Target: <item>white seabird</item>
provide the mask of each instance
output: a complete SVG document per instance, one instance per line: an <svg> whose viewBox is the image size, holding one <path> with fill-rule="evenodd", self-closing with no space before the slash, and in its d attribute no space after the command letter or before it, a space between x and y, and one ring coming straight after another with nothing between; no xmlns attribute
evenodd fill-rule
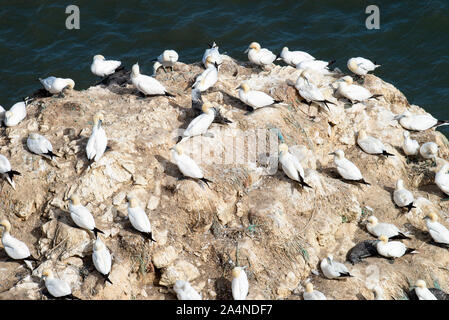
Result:
<svg viewBox="0 0 449 320"><path fill-rule="evenodd" d="M327 300L327 299L323 293L317 290L314 290L313 285L313 284L309 282L309 283L306 284L306 289L303 295L304 300Z"/></svg>
<svg viewBox="0 0 449 320"><path fill-rule="evenodd" d="M251 90L247 83L244 83L235 89L239 89L239 99L245 104L250 107L250 113L260 108L271 106L278 103L282 101L276 100L267 94L261 91Z"/></svg>
<svg viewBox="0 0 449 320"><path fill-rule="evenodd" d="M369 154L389 156L394 156L394 154L387 152L386 149L385 145L378 139L367 135L365 130L362 129L358 131L357 143L361 149L365 152Z"/></svg>
<svg viewBox="0 0 449 320"><path fill-rule="evenodd" d="M448 125L449 121L445 120L439 120L435 118L429 114L411 114L410 110L405 110L404 113L395 116L393 119L398 121L400 125L404 128L408 130L415 131L423 131L429 129L433 127L437 127L443 125Z"/></svg>
<svg viewBox="0 0 449 320"><path fill-rule="evenodd" d="M106 246L98 236L95 242L93 248L93 252L92 257L93 263L97 271L103 276L105 280L112 284L113 284L109 277L109 273L110 275L112 261L110 252Z"/></svg>
<svg viewBox="0 0 449 320"><path fill-rule="evenodd" d="M6 110L0 105L0 121L3 121L4 119Z"/></svg>
<svg viewBox="0 0 449 320"><path fill-rule="evenodd" d="M289 51L289 47L283 47L283 48L279 56L280 57L275 60L283 60L285 63L294 67L303 61L312 60L316 60L313 56L306 52L302 51Z"/></svg>
<svg viewBox="0 0 449 320"><path fill-rule="evenodd" d="M25 260L38 261L36 258L32 257L28 247L25 243L15 238L10 234L11 226L10 222L5 219L0 222L0 229L3 229L2 239L1 237L2 244L7 254L11 259L18 260Z"/></svg>
<svg viewBox="0 0 449 320"><path fill-rule="evenodd" d="M329 62L320 60L303 60L295 66L296 69L300 69L305 70L309 69L320 74L325 75L330 75L335 73L327 68L334 63L335 63L335 60Z"/></svg>
<svg viewBox="0 0 449 320"><path fill-rule="evenodd" d="M232 291L232 295L234 300L246 300L249 288L249 284L248 281L247 276L243 268L244 267L235 267L232 271L232 285L231 283Z"/></svg>
<svg viewBox="0 0 449 320"><path fill-rule="evenodd" d="M256 42L252 42L244 53L248 53L248 58L250 62L260 66L263 67L269 65L270 65L275 61L276 57L274 53L269 50L265 48L261 48L260 44Z"/></svg>
<svg viewBox="0 0 449 320"><path fill-rule="evenodd" d="M408 131L404 131L403 135L404 137L403 146L403 150L406 156L414 156L418 154L420 146L418 142L419 141L414 140L410 138L410 134Z"/></svg>
<svg viewBox="0 0 449 320"><path fill-rule="evenodd" d="M136 198L130 198L128 205L128 217L133 227L144 235L148 239L154 242L157 241L153 239L152 232L152 227L147 215L144 210L140 207Z"/></svg>
<svg viewBox="0 0 449 320"><path fill-rule="evenodd" d="M48 291L52 296L56 298L60 298L65 297L73 299L80 300L80 299L74 296L73 295L70 287L68 283L65 281L61 279L54 278L53 272L49 269L45 269L42 273L42 276L45 282L45 285Z"/></svg>
<svg viewBox="0 0 449 320"><path fill-rule="evenodd" d="M166 88L157 80L150 76L140 74L139 64L137 63L132 66L131 76L131 80L133 84L139 91L145 95L153 96L156 95L162 95L172 97L174 97L174 95L167 92Z"/></svg>
<svg viewBox="0 0 449 320"><path fill-rule="evenodd" d="M415 284L415 288L414 289L417 296L419 300L438 300L432 292L428 289L426 284L424 280L417 280Z"/></svg>
<svg viewBox="0 0 449 320"><path fill-rule="evenodd" d="M346 76L336 82L338 82L338 87L337 92L342 96L348 99L353 103L360 102L373 98L377 99L379 97L383 95L379 94L373 94L367 89L361 86L353 84L353 78L349 76Z"/></svg>
<svg viewBox="0 0 449 320"><path fill-rule="evenodd" d="M205 134L212 123L215 117L215 112L212 107L210 103L207 101L203 103L202 109L203 113L192 120L185 131L183 132L182 137L183 137L181 141L183 141L189 137Z"/></svg>
<svg viewBox="0 0 449 320"><path fill-rule="evenodd" d="M374 295L374 300L385 300L384 297L384 293L382 287L378 285L376 285L372 290L372 291Z"/></svg>
<svg viewBox="0 0 449 320"><path fill-rule="evenodd" d="M218 80L218 65L216 62L212 64L212 56L207 56L206 61L207 69L202 72L195 80L194 84L192 85L192 89L196 89L200 91L201 92L203 92L215 85L215 84Z"/></svg>
<svg viewBox="0 0 449 320"><path fill-rule="evenodd" d="M179 57L178 53L174 50L164 50L163 53L158 56L158 58L153 60L154 61L158 61L163 68L165 72L167 68L171 68L173 72L173 67L176 62L177 62Z"/></svg>
<svg viewBox="0 0 449 320"><path fill-rule="evenodd" d="M182 148L178 145L177 145L170 149L174 161L183 175L185 177L189 178L198 179L204 182L208 185L209 182L213 182L203 177L203 173L199 166L195 162L194 160L187 155L183 153Z"/></svg>
<svg viewBox="0 0 449 320"><path fill-rule="evenodd" d="M295 181L299 182L302 188L306 187L313 188L307 184L304 180L304 170L301 164L297 158L289 152L287 144L283 143L279 145L279 161L285 174L291 179Z"/></svg>
<svg viewBox="0 0 449 320"><path fill-rule="evenodd" d="M121 61L113 60L105 60L105 57L102 55L96 55L93 57L93 61L91 65L91 72L95 75L101 77L105 77L115 73L116 69L118 69L121 65Z"/></svg>
<svg viewBox="0 0 449 320"><path fill-rule="evenodd" d="M28 98L24 98L24 100L20 102L15 103L9 110L5 112L4 123L7 127L15 126L21 122L25 118L27 114L26 107L32 99Z"/></svg>
<svg viewBox="0 0 449 320"><path fill-rule="evenodd" d="M368 185L371 185L365 181L360 171L354 163L345 158L345 153L339 149L329 155L334 155L334 163L336 167L338 172L343 179L352 181Z"/></svg>
<svg viewBox="0 0 449 320"><path fill-rule="evenodd" d="M43 86L49 93L54 94L61 93L65 91L67 89L73 89L75 85L75 83L72 79L68 78L59 78L52 76L46 78L45 79L39 78L39 80Z"/></svg>
<svg viewBox="0 0 449 320"><path fill-rule="evenodd" d="M438 222L438 216L435 212L431 212L426 215L425 219L426 225L431 236L434 242L440 244L449 245L449 231L445 226Z"/></svg>
<svg viewBox="0 0 449 320"><path fill-rule="evenodd" d="M329 279L339 279L347 277L352 277L352 276L347 268L344 264L334 261L333 260L333 256L330 254L320 262L320 267L325 277Z"/></svg>
<svg viewBox="0 0 449 320"><path fill-rule="evenodd" d="M382 235L377 239L379 240L377 244L376 245L377 250L379 254L387 258L392 259L399 258L407 254L416 253L418 253L415 249L409 248L401 242L397 241L388 241L388 237L384 235Z"/></svg>
<svg viewBox="0 0 449 320"><path fill-rule="evenodd" d="M350 71L357 75L361 76L365 76L368 72L373 71L380 66L368 59L360 57L356 57L354 58L350 58L347 62L347 66Z"/></svg>
<svg viewBox="0 0 449 320"><path fill-rule="evenodd" d="M4 175L6 178L8 182L13 188L15 191L15 183L13 180L14 175L21 175L21 173L17 171L11 169L11 165L9 161L5 156L1 155L0 156L0 174Z"/></svg>
<svg viewBox="0 0 449 320"><path fill-rule="evenodd" d="M395 225L387 223L379 223L377 218L374 216L370 216L367 220L368 222L366 226L368 231L368 232L377 237L384 235L390 239L410 239L410 238L400 231Z"/></svg>
<svg viewBox="0 0 449 320"><path fill-rule="evenodd" d="M188 281L181 280L177 280L174 285L173 289L177 295L178 300L202 300L202 298L200 294L192 287Z"/></svg>
<svg viewBox="0 0 449 320"><path fill-rule="evenodd" d="M440 189L442 191L446 194L449 195L449 173L448 175L449 167L449 163L444 160L440 158L436 158L436 162L439 167L440 165L440 169L436 172L435 177L435 183Z"/></svg>
<svg viewBox="0 0 449 320"><path fill-rule="evenodd" d="M79 197L80 196L73 194L70 199L69 206L70 215L75 224L79 227L83 229L88 230L93 232L96 238L98 238L97 234L100 233L104 234L104 232L96 228L94 218L88 209L82 205L81 205Z"/></svg>
<svg viewBox="0 0 449 320"><path fill-rule="evenodd" d="M421 156L425 159L434 159L437 157L438 153L438 145L434 142L426 142L428 143L424 143L419 150Z"/></svg>
<svg viewBox="0 0 449 320"><path fill-rule="evenodd" d="M398 179L396 183L396 188L393 194L393 199L395 203L398 207L406 207L410 212L413 208L417 208L413 205L414 199L414 197L412 193L408 190L404 188L404 184L402 179Z"/></svg>
<svg viewBox="0 0 449 320"><path fill-rule="evenodd" d="M330 111L328 104L336 104L326 99L322 93L315 84L310 81L310 77L309 73L305 70L301 70L298 78L295 84L295 87L302 98L304 98L309 104L315 103L322 107L325 106Z"/></svg>
<svg viewBox="0 0 449 320"><path fill-rule="evenodd" d="M219 66L221 65L223 61L221 55L220 55L218 47L214 41L212 45L209 45L210 48L205 50L205 51L202 58L202 62L205 68L207 68L209 63L217 64ZM208 56L211 56L211 58L210 62L208 63L207 64L206 60Z"/></svg>
<svg viewBox="0 0 449 320"><path fill-rule="evenodd" d="M107 147L107 137L104 128L102 127L102 123L104 120L104 115L100 112L95 114L93 118L93 128L86 147L86 151L87 157L91 162L98 161L103 155Z"/></svg>
<svg viewBox="0 0 449 320"><path fill-rule="evenodd" d="M50 158L50 159L54 159L52 158L58 156L52 152L53 148L51 142L43 136L37 133L30 133L27 139L27 146L30 151L36 154L46 156Z"/></svg>

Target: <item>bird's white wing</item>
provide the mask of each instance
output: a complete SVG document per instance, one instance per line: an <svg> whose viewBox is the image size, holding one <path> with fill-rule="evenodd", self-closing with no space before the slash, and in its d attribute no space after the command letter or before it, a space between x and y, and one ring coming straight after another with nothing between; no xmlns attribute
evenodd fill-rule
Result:
<svg viewBox="0 0 449 320"><path fill-rule="evenodd" d="M111 269L111 257L109 251L106 249L104 249L100 251L94 251L92 257L94 265L99 272L105 275L109 273Z"/></svg>
<svg viewBox="0 0 449 320"><path fill-rule="evenodd" d="M27 145L30 151L37 154L40 154L48 152L47 148L42 143L40 140L32 139L28 138L27 141Z"/></svg>
<svg viewBox="0 0 449 320"><path fill-rule="evenodd" d="M207 114L203 113L191 121L191 122L184 133L185 136L192 136L199 135L205 133L211 124L214 118L215 117L211 117Z"/></svg>
<svg viewBox="0 0 449 320"><path fill-rule="evenodd" d="M364 151L367 153L372 154L379 154L384 153L382 152L387 150L381 141L373 137L369 136L365 137L367 138L357 140L358 144L362 149Z"/></svg>
<svg viewBox="0 0 449 320"><path fill-rule="evenodd" d="M399 190L396 190L393 195L393 198L396 204L400 207L405 206L413 202L414 198L412 194L412 193L407 190L403 189Z"/></svg>
<svg viewBox="0 0 449 320"><path fill-rule="evenodd" d="M232 288L232 293L234 300L245 300L248 292L249 286L248 282L246 278L246 277L241 276L238 278L234 278L232 281L231 290Z"/></svg>
<svg viewBox="0 0 449 320"><path fill-rule="evenodd" d="M1 155L0 156L0 173L4 173L9 171L11 170L11 166L9 161L5 156Z"/></svg>
<svg viewBox="0 0 449 320"><path fill-rule="evenodd" d="M151 232L151 225L149 220L148 217L143 209L139 207L134 207L136 208L129 208L129 215L130 221L134 228L141 232Z"/></svg>
<svg viewBox="0 0 449 320"><path fill-rule="evenodd" d="M361 173L357 166L350 161L346 159L341 160L337 165L337 169L339 173L344 179L353 180L359 180L363 178Z"/></svg>
<svg viewBox="0 0 449 320"><path fill-rule="evenodd" d="M274 99L272 97L265 93L260 91L250 91L246 93L247 100L250 105L255 108L258 108L270 105L274 103Z"/></svg>
<svg viewBox="0 0 449 320"><path fill-rule="evenodd" d="M203 174L201 170L198 165L194 162L195 161L186 155L182 154L183 155L180 155L178 160L177 163L179 169L183 174L185 176L193 178L197 178L199 179L203 178Z"/></svg>
<svg viewBox="0 0 449 320"><path fill-rule="evenodd" d="M446 227L439 223L433 223L429 225L428 224L429 232L434 240L439 243L444 243L449 244L449 231Z"/></svg>
<svg viewBox="0 0 449 320"><path fill-rule="evenodd" d="M395 225L386 223L380 223L376 225L374 229L375 231L377 236L384 235L389 238L394 236L398 235L399 231L399 230Z"/></svg>
<svg viewBox="0 0 449 320"><path fill-rule="evenodd" d="M401 125L408 129L417 131L426 130L437 124L438 120L433 117L430 115L423 114L421 115L413 115L405 118L401 118L400 121Z"/></svg>
<svg viewBox="0 0 449 320"><path fill-rule="evenodd" d="M275 56L270 50L264 48L259 51L259 61L263 64L267 65L272 63L276 58L276 54Z"/></svg>
<svg viewBox="0 0 449 320"><path fill-rule="evenodd" d="M373 95L365 88L360 86L354 85L349 85L344 88L341 92L348 98L352 100L362 101L367 99L371 97Z"/></svg>
<svg viewBox="0 0 449 320"><path fill-rule="evenodd" d="M19 240L11 236L6 243L4 241L3 243L5 250L8 255L9 256L14 259L22 259L26 258L30 256L30 252L26 244Z"/></svg>
<svg viewBox="0 0 449 320"><path fill-rule="evenodd" d="M139 90L148 95L165 94L166 90L164 86L157 80L151 77L144 75L140 75L137 82L136 86Z"/></svg>
<svg viewBox="0 0 449 320"><path fill-rule="evenodd" d="M80 205L75 207L73 206L69 207L72 220L76 223L75 224L82 228L88 229L89 230L93 230L95 227L95 222L93 217L89 210L83 206Z"/></svg>
<svg viewBox="0 0 449 320"><path fill-rule="evenodd" d="M45 284L50 294L54 296L55 297L62 297L71 294L71 289L69 285L64 281L59 279L54 278L50 278L45 281Z"/></svg>

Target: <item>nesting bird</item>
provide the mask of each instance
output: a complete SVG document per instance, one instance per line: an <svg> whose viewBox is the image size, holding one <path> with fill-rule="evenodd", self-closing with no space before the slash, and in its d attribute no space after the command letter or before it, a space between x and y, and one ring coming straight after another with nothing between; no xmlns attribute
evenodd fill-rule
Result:
<svg viewBox="0 0 449 320"><path fill-rule="evenodd" d="M377 255L377 250L375 246L377 240L366 240L361 242L360 242L353 247L347 252L346 259L348 261L353 265L360 262L365 258Z"/></svg>
<svg viewBox="0 0 449 320"><path fill-rule="evenodd" d="M353 84L353 78L349 76L346 76L338 81L338 87L337 92L342 96L350 100L352 104L365 101L372 98L378 99L377 98L383 95L379 94L373 94L367 89L361 86Z"/></svg>
<svg viewBox="0 0 449 320"><path fill-rule="evenodd" d="M3 229L2 239L1 237L2 244L7 254L11 259L18 260L25 260L38 261L36 258L32 257L28 247L25 243L17 239L10 234L11 226L10 222L5 219L0 222L0 229Z"/></svg>
<svg viewBox="0 0 449 320"><path fill-rule="evenodd" d="M411 114L410 110L405 110L402 114L396 115L393 119L398 121L400 125L404 128L408 130L415 131L424 131L433 127L437 127L443 125L449 125L449 120L439 120L435 118L429 114Z"/></svg>
<svg viewBox="0 0 449 320"><path fill-rule="evenodd" d="M408 213L410 211L414 208L416 208L413 204L414 198L413 194L408 190L404 188L404 184L402 179L398 179L396 183L396 188L393 194L393 199L395 203L398 207L404 207L408 209Z"/></svg>
<svg viewBox="0 0 449 320"><path fill-rule="evenodd" d="M317 290L314 290L313 285L313 284L309 282L309 283L306 284L306 289L303 295L304 300L327 300L327 299L323 293Z"/></svg>
<svg viewBox="0 0 449 320"><path fill-rule="evenodd" d="M207 68L209 63L215 64L215 63L219 66L222 64L223 60L219 52L219 47L214 41L212 45L208 44L210 48L206 49L204 53L202 58L202 62L205 68ZM206 60L208 56L211 56L210 62L207 62Z"/></svg>
<svg viewBox="0 0 449 320"><path fill-rule="evenodd" d="M437 157L438 153L438 145L434 142L427 142L422 145L419 150L420 155L425 159L434 159Z"/></svg>
<svg viewBox="0 0 449 320"><path fill-rule="evenodd" d="M250 112L252 112L259 108L268 107L281 102L282 101L276 100L267 94L261 91L251 90L247 83L243 83L235 89L239 89L239 99L245 104L249 107Z"/></svg>
<svg viewBox="0 0 449 320"><path fill-rule="evenodd" d="M183 132L182 137L182 141L188 138L206 133L208 129L212 123L215 117L215 113L210 103L206 101L203 105L202 108L203 113L192 120L185 131Z"/></svg>
<svg viewBox="0 0 449 320"><path fill-rule="evenodd" d="M210 180L204 178L203 172L193 159L191 159L188 155L184 154L182 149L178 144L176 146L170 149L174 161L183 175L183 178L191 178L202 181L209 185Z"/></svg>
<svg viewBox="0 0 449 320"><path fill-rule="evenodd" d="M104 115L100 112L95 114L93 118L93 128L86 147L86 151L87 157L91 162L95 162L99 160L103 155L106 150L107 146L107 137L104 128L102 127L102 123L104 120Z"/></svg>
<svg viewBox="0 0 449 320"><path fill-rule="evenodd" d="M325 277L329 279L339 279L348 277L352 277L352 276L347 268L344 264L337 262L333 260L333 256L330 254L320 262L320 267Z"/></svg>
<svg viewBox="0 0 449 320"><path fill-rule="evenodd" d="M4 121L5 126L10 127L15 126L21 122L26 117L27 113L26 108L28 104L33 100L29 98L24 98L23 101L15 103L9 110L5 112Z"/></svg>
<svg viewBox="0 0 449 320"><path fill-rule="evenodd" d="M164 50L162 54L158 56L158 58L151 61L157 61L163 68L165 72L167 68L171 68L173 72L173 67L176 62L177 62L179 57L178 53L174 50Z"/></svg>
<svg viewBox="0 0 449 320"><path fill-rule="evenodd" d="M279 146L279 161L285 174L291 179L297 181L303 189L304 187L313 188L305 182L304 177L304 170L301 164L297 158L289 152L287 144L283 143Z"/></svg>
<svg viewBox="0 0 449 320"><path fill-rule="evenodd" d="M379 254L384 257L388 258L392 260L399 258L407 254L416 253L415 249L409 248L401 242L397 241L388 241L388 237L382 234L378 239L376 247Z"/></svg>
<svg viewBox="0 0 449 320"><path fill-rule="evenodd" d="M435 183L439 188L442 191L447 195L449 195L449 173L448 175L449 167L449 163L444 160L440 158L436 158L436 163L439 168L435 175Z"/></svg>
<svg viewBox="0 0 449 320"><path fill-rule="evenodd" d="M417 296L419 300L438 300L432 292L428 289L426 284L424 280L417 280L415 284L415 288L414 289Z"/></svg>
<svg viewBox="0 0 449 320"><path fill-rule="evenodd" d="M294 67L300 63L304 61L311 60L316 60L313 56L306 52L302 51L289 51L289 47L283 47L283 48L279 56L280 57L275 60L283 60L285 63Z"/></svg>
<svg viewBox="0 0 449 320"><path fill-rule="evenodd" d="M74 89L75 83L72 79L68 78L59 78L52 76L51 76L44 79L39 78L39 80L45 89L46 90L50 93L54 95L55 94L62 93L66 90L70 89Z"/></svg>
<svg viewBox="0 0 449 320"><path fill-rule="evenodd" d="M306 70L302 70L295 84L295 87L302 98L306 100L309 104L315 103L322 107L325 106L330 111L328 104L336 104L326 99L322 93L315 84L310 81L310 75Z"/></svg>
<svg viewBox="0 0 449 320"><path fill-rule="evenodd" d="M404 131L403 136L404 136L403 147L404 154L407 156L414 156L418 154L420 147L419 142L410 138L410 134L408 131Z"/></svg>
<svg viewBox="0 0 449 320"><path fill-rule="evenodd" d="M322 75L329 75L334 74L334 72L329 70L329 66L336 62L335 61L335 60L329 62L320 60L303 60L294 67L297 69L301 69L306 70L308 69L318 73Z"/></svg>
<svg viewBox="0 0 449 320"><path fill-rule="evenodd" d="M249 284L246 273L245 272L243 268L244 267L235 267L232 271L232 281L231 285L232 291L232 295L234 300L246 300L249 288Z"/></svg>
<svg viewBox="0 0 449 320"><path fill-rule="evenodd" d="M164 95L165 96L174 97L174 95L169 93L166 89L159 81L154 78L140 73L140 69L138 63L137 63L132 66L131 76L131 80L133 84L143 95L148 96Z"/></svg>
<svg viewBox="0 0 449 320"><path fill-rule="evenodd" d="M343 179L364 184L371 185L365 181L360 171L354 163L345 158L345 153L339 149L329 155L334 155L334 163L336 167L338 172Z"/></svg>
<svg viewBox="0 0 449 320"><path fill-rule="evenodd" d="M81 300L73 295L70 287L68 283L64 280L55 278L52 271L49 269L45 269L42 274L42 276L45 282L45 285L48 291L53 297L58 298L68 298L76 300Z"/></svg>
<svg viewBox="0 0 449 320"><path fill-rule="evenodd" d="M438 222L438 215L433 212L429 212L424 219L428 230L434 242L438 244L449 245L449 231L445 226Z"/></svg>
<svg viewBox="0 0 449 320"><path fill-rule="evenodd" d="M369 233L370 233L376 237L380 237L381 235L385 235L387 238L392 239L411 239L398 229L395 225L387 223L379 223L377 218L374 216L370 216L367 220L368 222L366 226Z"/></svg>
<svg viewBox="0 0 449 320"><path fill-rule="evenodd" d="M133 227L144 235L145 237L153 242L157 242L153 238L152 233L152 229L151 224L144 210L140 207L136 198L130 198L128 205L128 217Z"/></svg>
<svg viewBox="0 0 449 320"><path fill-rule="evenodd" d="M9 161L5 156L1 155L0 156L0 174L4 175L6 178L8 182L13 188L15 191L15 183L13 179L14 175L21 175L21 173L17 171L13 170L12 171L11 165Z"/></svg>
<svg viewBox="0 0 449 320"><path fill-rule="evenodd" d="M177 280L174 285L173 289L177 295L178 300L202 300L202 298L200 294L192 287L188 281L181 280Z"/></svg>
<svg viewBox="0 0 449 320"><path fill-rule="evenodd" d="M207 66L206 70L201 73L196 79L193 85L192 84L192 89L196 89L200 91L201 92L203 92L215 85L215 84L218 80L218 64L215 62L211 62L213 61L212 56L208 56L206 59L206 66Z"/></svg>
<svg viewBox="0 0 449 320"><path fill-rule="evenodd" d="M252 42L244 53L248 53L248 58L250 62L257 65L262 67L270 65L275 61L276 57L274 53L269 50L265 48L261 48L260 44L256 42Z"/></svg>
<svg viewBox="0 0 449 320"><path fill-rule="evenodd" d="M70 215L74 223L79 227L86 230L93 232L96 238L98 238L97 234L100 233L104 234L104 232L96 228L95 223L93 216L87 208L81 205L79 196L74 194L70 198L69 207Z"/></svg>
<svg viewBox="0 0 449 320"><path fill-rule="evenodd" d="M46 156L50 158L51 160L55 157L59 157L57 155L52 152L53 148L51 142L43 136L37 133L30 133L27 139L27 146L30 151L36 154Z"/></svg>
<svg viewBox="0 0 449 320"><path fill-rule="evenodd" d="M358 133L357 139L357 143L361 149L365 152L369 154L389 156L394 156L394 154L387 152L386 149L385 145L378 139L367 135L365 130L361 129Z"/></svg>
<svg viewBox="0 0 449 320"><path fill-rule="evenodd" d="M347 62L347 66L350 71L359 76L365 76L368 72L373 71L380 66L368 59L360 57L356 57L354 58L350 58Z"/></svg>
<svg viewBox="0 0 449 320"><path fill-rule="evenodd" d="M93 247L93 252L92 257L93 263L97 271L103 276L105 280L111 284L113 284L109 277L109 273L110 275L112 261L110 252L106 246L98 236Z"/></svg>
<svg viewBox="0 0 449 320"><path fill-rule="evenodd" d="M117 70L121 65L121 61L113 60L105 60L105 57L102 55L96 55L93 57L93 61L91 65L91 72L95 75L101 77L105 77L110 75L116 72Z"/></svg>

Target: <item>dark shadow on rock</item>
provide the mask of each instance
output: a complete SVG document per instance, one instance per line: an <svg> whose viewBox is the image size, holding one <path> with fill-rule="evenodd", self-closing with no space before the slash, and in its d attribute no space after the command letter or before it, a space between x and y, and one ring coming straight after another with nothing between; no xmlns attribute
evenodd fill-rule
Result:
<svg viewBox="0 0 449 320"><path fill-rule="evenodd" d="M226 92L221 90L220 92L222 93L223 97L223 103L244 111L250 111L252 108L251 109L246 105L240 101L241 100L237 98L233 96L232 96Z"/></svg>
<svg viewBox="0 0 449 320"><path fill-rule="evenodd" d="M216 299L219 300L231 300L233 299L232 294L232 285L231 281L223 277L219 277L221 278L217 278L215 282L214 289L217 294Z"/></svg>
<svg viewBox="0 0 449 320"><path fill-rule="evenodd" d="M177 179L181 177L182 177L182 173L179 170L177 166L165 158L159 155L155 155L156 160L164 167L164 172L168 175Z"/></svg>

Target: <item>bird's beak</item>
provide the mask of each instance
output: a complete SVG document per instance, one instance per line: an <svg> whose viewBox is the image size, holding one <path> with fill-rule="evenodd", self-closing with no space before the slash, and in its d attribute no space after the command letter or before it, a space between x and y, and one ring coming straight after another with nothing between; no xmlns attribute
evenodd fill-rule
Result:
<svg viewBox="0 0 449 320"><path fill-rule="evenodd" d="M249 46L244 52L244 53L248 53L249 49L250 50Z"/></svg>
<svg viewBox="0 0 449 320"><path fill-rule="evenodd" d="M402 118L403 117L405 116L402 114L398 115L397 115L392 119L397 120L398 120Z"/></svg>
<svg viewBox="0 0 449 320"><path fill-rule="evenodd" d="M214 46L209 43L206 44L210 47L208 48L214 48L212 47Z"/></svg>
<svg viewBox="0 0 449 320"><path fill-rule="evenodd" d="M97 127L100 128L102 124L103 121L101 120L99 120Z"/></svg>
<svg viewBox="0 0 449 320"><path fill-rule="evenodd" d="M335 155L335 152L331 152L333 153L329 153L329 155Z"/></svg>
<svg viewBox="0 0 449 320"><path fill-rule="evenodd" d="M236 90L241 89L241 85L237 87L233 90Z"/></svg>

